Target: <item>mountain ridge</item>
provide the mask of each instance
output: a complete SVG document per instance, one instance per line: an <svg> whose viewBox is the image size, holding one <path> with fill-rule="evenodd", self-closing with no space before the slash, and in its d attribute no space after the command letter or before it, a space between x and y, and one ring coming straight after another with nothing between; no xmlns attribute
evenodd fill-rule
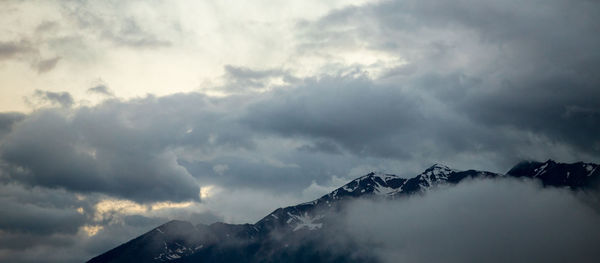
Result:
<svg viewBox="0 0 600 263"><path fill-rule="evenodd" d="M335 255L328 251L324 251L315 244L326 234L320 229L335 229L337 220L336 216L350 200L358 198L370 198L397 199L416 194L424 194L435 187L457 184L467 178L494 178L498 177L527 178L540 181L544 187L567 187L573 190L585 189L600 181L600 171L597 164L580 162L568 164L549 160L545 162L526 161L518 163L505 174L474 170L459 171L440 164L435 164L410 179L391 174L372 172L355 179L327 194L315 200L291 206L278 208L253 224L230 224L218 222L210 225L199 224L195 226L188 222L176 220L170 221L140 236L88 261L92 263L99 262L127 262L133 260L139 262L229 262L277 262L281 260L289 262L342 262L353 260L344 255ZM375 260L367 257L359 259L365 263ZM301 244L290 248L288 244Z"/></svg>

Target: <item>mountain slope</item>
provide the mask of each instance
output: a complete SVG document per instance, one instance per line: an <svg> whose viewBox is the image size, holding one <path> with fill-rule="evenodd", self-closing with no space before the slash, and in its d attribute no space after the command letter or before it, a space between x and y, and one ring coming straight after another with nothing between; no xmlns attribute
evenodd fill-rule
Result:
<svg viewBox="0 0 600 263"><path fill-rule="evenodd" d="M529 178L540 181L544 186L567 187L574 189L585 189L598 183L600 176L600 170L596 164L584 163L562 164L550 160L546 162L523 162L516 165L504 175L483 171L470 170L464 171L454 170L442 165L434 165L415 177L407 179L391 174L371 173L356 179L318 199L297 205L277 209L254 224L237 225L221 223L194 226L190 223L179 221L172 221L160 226L145 234L92 259L88 262L282 262L375 262L367 253L360 253L360 249L350 240L344 240L346 249L344 253L326 248L330 233L343 234L335 231L339 221L340 212L349 201L356 198L395 199L416 194L424 194L431 189L456 184L467 178L487 178L502 177Z"/></svg>

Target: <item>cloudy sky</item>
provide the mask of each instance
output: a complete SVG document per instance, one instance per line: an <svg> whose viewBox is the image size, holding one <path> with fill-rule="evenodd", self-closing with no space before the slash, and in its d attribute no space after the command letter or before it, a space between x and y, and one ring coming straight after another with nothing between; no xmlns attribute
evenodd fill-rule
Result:
<svg viewBox="0 0 600 263"><path fill-rule="evenodd" d="M81 262L173 218L199 222L253 223L277 207L308 201L370 171L382 171L411 177L436 162L458 169L480 169L503 173L520 160L600 161L600 2L588 0L501 1L475 0L435 1L423 0L374 1L366 0L301 0L173 1L1 0L0 5L0 239L0 261L39 262L39 258L59 262Z"/></svg>

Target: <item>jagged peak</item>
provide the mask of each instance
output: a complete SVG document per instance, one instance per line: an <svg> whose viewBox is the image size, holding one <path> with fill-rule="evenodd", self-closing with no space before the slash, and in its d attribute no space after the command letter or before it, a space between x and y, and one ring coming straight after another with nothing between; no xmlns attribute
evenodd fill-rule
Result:
<svg viewBox="0 0 600 263"><path fill-rule="evenodd" d="M599 164L591 163L580 162L572 163L565 163L557 162L549 158L546 162L532 161L522 161L510 169L507 173L507 175L520 176L527 176L536 177L541 176L545 174L550 171L558 169L562 173L567 177L571 176L578 169L584 168L587 176L591 176L596 170Z"/></svg>
<svg viewBox="0 0 600 263"><path fill-rule="evenodd" d="M434 164L427 169L427 170L432 169L450 169L447 165L439 163L434 163Z"/></svg>
<svg viewBox="0 0 600 263"><path fill-rule="evenodd" d="M160 226L158 227L163 227L177 225L187 225L191 224L190 222L181 220L171 220L167 222Z"/></svg>
<svg viewBox="0 0 600 263"><path fill-rule="evenodd" d="M435 175L444 174L448 174L453 172L457 172L459 170L453 169L443 164L441 164L437 163L433 165L425 170L422 174L431 174Z"/></svg>
<svg viewBox="0 0 600 263"><path fill-rule="evenodd" d="M150 232L154 232L164 234L165 232L170 233L174 233L187 232L191 229L194 229L195 227L193 224L187 221L177 220L171 220L155 228Z"/></svg>
<svg viewBox="0 0 600 263"><path fill-rule="evenodd" d="M385 182L391 179L397 178L401 178L398 175L390 174L380 171L372 171L372 172L357 178L349 182L340 188L342 188L357 183L359 183L364 180L369 179L374 180L375 178L379 178Z"/></svg>

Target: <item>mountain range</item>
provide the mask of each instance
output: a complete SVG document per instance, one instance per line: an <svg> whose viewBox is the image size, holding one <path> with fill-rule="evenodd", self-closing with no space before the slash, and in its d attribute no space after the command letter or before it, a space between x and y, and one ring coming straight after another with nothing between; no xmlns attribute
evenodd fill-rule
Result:
<svg viewBox="0 0 600 263"><path fill-rule="evenodd" d="M174 220L157 227L146 233L109 251L91 259L88 263L109 262L316 262L377 262L376 258L355 243L351 238L345 239L344 234L339 228L339 222L345 207L357 199L399 199L414 195L422 195L436 188L452 186L468 179L481 178L521 178L525 180L536 180L546 187L562 187L574 190L586 190L597 186L600 182L600 170L597 164L580 162L567 164L549 160L545 162L521 162L504 174L473 170L459 171L440 164L434 165L412 178L403 178L392 174L372 173L362 176L315 200L293 206L277 209L254 224L229 224L220 222L209 225L202 224L194 225L188 222ZM331 241L331 236L336 236L335 241Z"/></svg>

